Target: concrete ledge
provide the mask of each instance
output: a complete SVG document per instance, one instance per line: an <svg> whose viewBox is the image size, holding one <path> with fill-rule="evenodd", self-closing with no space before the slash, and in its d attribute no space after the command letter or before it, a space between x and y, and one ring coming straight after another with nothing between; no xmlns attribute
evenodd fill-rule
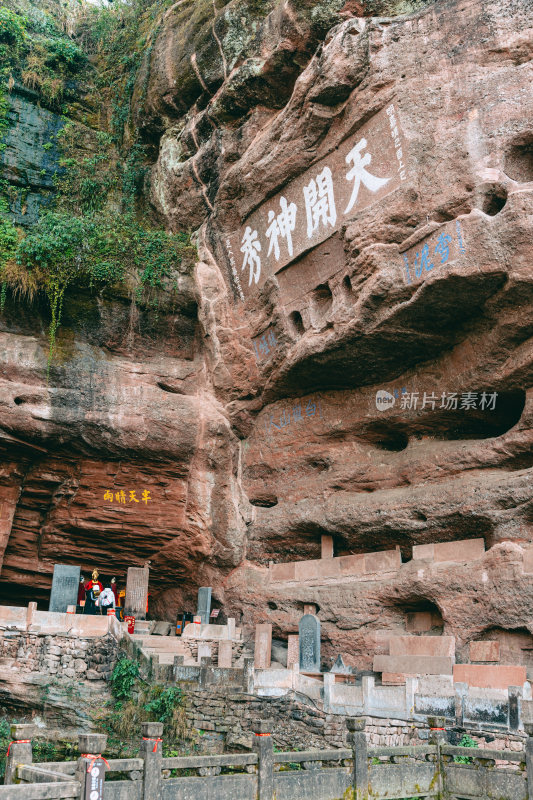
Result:
<svg viewBox="0 0 533 800"><path fill-rule="evenodd" d="M329 558L274 564L270 565L270 581L275 582L303 582L312 581L319 582L334 579L341 580L348 577L359 577L376 574L387 574L399 570L402 564L400 549Z"/></svg>
<svg viewBox="0 0 533 800"><path fill-rule="evenodd" d="M389 640L389 656L415 656L446 657L455 658L455 637L445 636L392 636Z"/></svg>
<svg viewBox="0 0 533 800"><path fill-rule="evenodd" d="M468 562L482 558L485 552L485 543L483 538L470 539L447 542L435 543L413 546L413 560L423 559L427 559L434 562Z"/></svg>
<svg viewBox="0 0 533 800"><path fill-rule="evenodd" d="M453 659L449 657L444 657L409 655L400 656L384 655L379 655L374 657L373 668L375 672L396 673L394 674L404 673L410 675L445 675L452 674L453 664Z"/></svg>

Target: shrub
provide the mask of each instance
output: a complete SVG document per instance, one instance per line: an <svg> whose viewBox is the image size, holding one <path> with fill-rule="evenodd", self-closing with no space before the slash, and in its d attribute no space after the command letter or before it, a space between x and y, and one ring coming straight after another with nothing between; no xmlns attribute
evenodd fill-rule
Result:
<svg viewBox="0 0 533 800"><path fill-rule="evenodd" d="M5 719L0 719L0 783L3 783L3 779L5 774L6 756L7 749L10 741L10 723Z"/></svg>
<svg viewBox="0 0 533 800"><path fill-rule="evenodd" d="M14 65L20 57L24 47L26 36L26 19L17 14L4 6L0 7L0 67L6 68Z"/></svg>
<svg viewBox="0 0 533 800"><path fill-rule="evenodd" d="M181 705L182 701L182 693L180 687L167 687L161 691L159 695L147 702L144 706L145 710L151 714L153 713L159 722L167 723L172 720L176 707Z"/></svg>
<svg viewBox="0 0 533 800"><path fill-rule="evenodd" d="M0 197L0 311L4 309L6 294L7 282L5 278L5 267L8 261L14 259L18 244L18 235L16 229L7 216L7 203L4 199Z"/></svg>
<svg viewBox="0 0 533 800"><path fill-rule="evenodd" d="M190 244L187 234L168 234L163 230L141 228L132 214L117 215L108 213L92 214L77 217L67 213L58 211L46 213L20 243L16 252L16 262L24 271L10 273L10 286L22 292L29 282L24 270L33 277L33 283L45 292L49 300L51 315L49 330L49 369L54 355L57 330L61 322L64 293L72 285L101 289L121 281L127 272L146 290L162 288L164 280L181 261L183 251Z"/></svg>
<svg viewBox="0 0 533 800"><path fill-rule="evenodd" d="M121 658L117 663L113 671L111 678L111 690L115 699L119 701L130 701L132 697L132 690L139 676L139 667L138 663L127 658Z"/></svg>
<svg viewBox="0 0 533 800"><path fill-rule="evenodd" d="M465 733L460 741L458 746L462 747L473 748L478 748L478 743ZM465 756L454 756L454 762L457 763L469 764L472 763L472 758Z"/></svg>

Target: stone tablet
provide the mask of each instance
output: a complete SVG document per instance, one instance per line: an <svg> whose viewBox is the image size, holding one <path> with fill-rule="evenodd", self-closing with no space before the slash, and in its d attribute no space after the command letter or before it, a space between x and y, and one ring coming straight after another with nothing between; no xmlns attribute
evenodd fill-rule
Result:
<svg viewBox="0 0 533 800"><path fill-rule="evenodd" d="M232 642L227 640L222 640L219 642L218 659L218 667L225 668L232 668Z"/></svg>
<svg viewBox="0 0 533 800"><path fill-rule="evenodd" d="M124 616L129 615L142 620L146 619L149 577L149 567L142 568L128 568L127 575L125 605Z"/></svg>
<svg viewBox="0 0 533 800"><path fill-rule="evenodd" d="M255 640L254 663L255 668L260 669L268 669L271 665L272 624L267 623L256 625Z"/></svg>
<svg viewBox="0 0 533 800"><path fill-rule="evenodd" d="M212 658L212 645L208 642L199 642L198 647L198 663L201 664L202 662L202 658Z"/></svg>
<svg viewBox="0 0 533 800"><path fill-rule="evenodd" d="M322 559L334 557L334 549L333 536L324 534L321 537L321 557Z"/></svg>
<svg viewBox="0 0 533 800"><path fill-rule="evenodd" d="M299 636L296 634L289 634L288 637L287 667L287 668L291 669L295 664L299 664Z"/></svg>
<svg viewBox="0 0 533 800"><path fill-rule="evenodd" d="M198 600L197 613L201 618L202 624L209 624L210 616L212 587L200 587L198 590Z"/></svg>
<svg viewBox="0 0 533 800"><path fill-rule="evenodd" d="M321 646L320 631L320 620L312 614L305 614L301 619L299 625L299 645L300 671L305 672L321 672L321 661L320 650Z"/></svg>
<svg viewBox="0 0 533 800"><path fill-rule="evenodd" d="M66 613L68 606L77 604L78 587L79 587L81 567L76 566L56 564L54 567L53 579L49 607L49 611L56 612Z"/></svg>

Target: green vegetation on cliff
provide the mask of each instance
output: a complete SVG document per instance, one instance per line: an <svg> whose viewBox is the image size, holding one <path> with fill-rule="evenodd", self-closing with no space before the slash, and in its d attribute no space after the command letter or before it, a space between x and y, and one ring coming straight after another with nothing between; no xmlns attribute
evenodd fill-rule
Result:
<svg viewBox="0 0 533 800"><path fill-rule="evenodd" d="M113 698L97 716L94 721L108 734L109 747L119 755L130 755L138 751L137 741L131 741L132 733L139 730L142 722L155 721L163 723L166 742L192 742L193 738L187 727L184 696L179 686L167 686L157 683L151 683L141 678L138 663L126 657L122 657L115 666L111 680L111 689Z"/></svg>
<svg viewBox="0 0 533 800"><path fill-rule="evenodd" d="M5 182L0 184L0 297L0 311L4 307L7 291L31 301L38 293L47 296L50 312L48 368L54 356L56 335L61 322L64 297L68 288L83 288L99 294L120 284L129 291L132 301L157 309L160 293L177 293L176 271L185 255L192 261L194 253L188 233L171 234L157 227L143 199L146 158L130 115L130 102L138 71L147 50L146 36L152 30L155 16L166 4L143 2L116 2L111 8L65 5L53 0L29 3L24 0L8 0L0 9L0 138L5 130L10 91L19 84L37 93L42 104L63 115L62 129L43 148L60 151L55 177L56 191L53 204L25 234L16 230L8 217L10 190Z"/></svg>

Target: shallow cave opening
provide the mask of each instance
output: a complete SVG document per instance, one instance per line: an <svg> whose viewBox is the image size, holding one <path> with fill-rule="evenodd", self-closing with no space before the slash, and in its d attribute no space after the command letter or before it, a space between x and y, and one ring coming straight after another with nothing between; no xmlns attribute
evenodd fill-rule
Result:
<svg viewBox="0 0 533 800"><path fill-rule="evenodd" d="M346 297L351 299L353 294L353 289L351 280L349 275L345 275L342 281L342 286L344 293Z"/></svg>
<svg viewBox="0 0 533 800"><path fill-rule="evenodd" d="M298 311L292 311L289 316L289 321L292 329L294 333L298 335L302 335L305 333L305 329L301 313Z"/></svg>
<svg viewBox="0 0 533 800"><path fill-rule="evenodd" d="M51 590L40 587L35 587L30 581L26 584L4 581L0 581L0 605L20 607L25 607L31 602L36 602L38 611L48 611L50 599Z"/></svg>
<svg viewBox="0 0 533 800"><path fill-rule="evenodd" d="M403 425L393 425L380 422L370 424L366 429L363 441L367 442L380 449L394 452L398 452L407 448L409 442L409 438Z"/></svg>
<svg viewBox="0 0 533 800"><path fill-rule="evenodd" d="M457 392L457 407L441 408L441 395L436 396L435 407L428 406L427 415L409 423L405 422L402 429L406 436L419 439L428 438L449 441L464 439L484 439L500 436L515 426L520 419L525 406L526 394L524 390L518 389L507 392L493 392L489 389L481 390L473 388L469 393L475 396L476 407L461 408L464 393ZM483 408L481 408L481 397L485 395Z"/></svg>
<svg viewBox="0 0 533 800"><path fill-rule="evenodd" d="M495 626L485 629L482 633L475 637L475 641L494 641L498 642L499 648L499 663L503 665L521 665L529 667L533 667L533 636L527 628L523 627L509 629ZM462 656L466 656L465 652Z"/></svg>
<svg viewBox="0 0 533 800"><path fill-rule="evenodd" d="M405 629L407 635L442 635L444 630L444 621L440 610L434 602L424 597L414 597L396 605L400 623Z"/></svg>
<svg viewBox="0 0 533 800"><path fill-rule="evenodd" d="M504 171L507 176L518 183L524 183L533 181L533 132L528 132L516 138L509 146L505 154L504 161Z"/></svg>
<svg viewBox="0 0 533 800"><path fill-rule="evenodd" d="M314 310L321 316L324 316L328 313L332 306L333 298L331 290L326 282L316 287L312 294L312 301Z"/></svg>
<svg viewBox="0 0 533 800"><path fill-rule="evenodd" d="M496 216L506 206L508 195L506 187L500 184L492 184L486 191L483 196L481 206L481 210L486 214L490 216Z"/></svg>
<svg viewBox="0 0 533 800"><path fill-rule="evenodd" d="M257 507L268 508L272 508L278 504L278 498L272 495L264 495L258 496L249 499L250 504Z"/></svg>

